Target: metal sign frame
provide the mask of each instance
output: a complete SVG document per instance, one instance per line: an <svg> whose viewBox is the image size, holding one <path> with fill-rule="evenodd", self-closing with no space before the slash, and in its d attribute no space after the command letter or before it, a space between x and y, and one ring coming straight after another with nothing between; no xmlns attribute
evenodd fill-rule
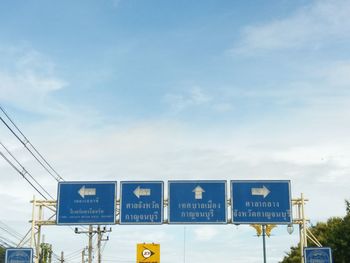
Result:
<svg viewBox="0 0 350 263"><path fill-rule="evenodd" d="M168 218L168 223L171 224L222 224L226 224L228 223L227 214L228 211L227 206L227 181L225 180L171 180L169 181L168 182L168 212L167 210ZM224 188L224 192L222 193L223 197L223 203L219 204L223 206L223 208L219 208L224 210L224 219L221 221L184 221L172 220L171 215L171 184L191 184L195 185L204 184L222 184ZM221 193L216 193L217 196ZM213 200L208 200L211 201Z"/></svg>
<svg viewBox="0 0 350 263"><path fill-rule="evenodd" d="M117 181L70 181L58 182L57 201L56 225L92 225L94 224L97 225L107 225L116 224L117 202ZM113 220L101 220L101 219L94 221L87 219L87 221L83 221L79 222L78 220L73 222L61 222L65 220L60 219L60 210L61 212L60 206L63 206L61 196L62 195L61 190L61 185L84 185L80 190L79 188L79 193L83 199L87 196L92 196L94 193L96 196L96 192L90 191L94 189L89 188L85 188L85 185L93 186L94 185L98 186L103 185L114 185L114 190L113 197L108 198L113 198ZM97 208L102 210L100 206ZM112 214L108 214L110 218Z"/></svg>
<svg viewBox="0 0 350 263"><path fill-rule="evenodd" d="M5 251L5 263L11 263L11 261L9 261L9 259L11 252L21 252L26 253L24 252L29 252L29 261L23 261L23 263L33 263L33 249L31 248L7 248ZM22 262L17 260L16 260L16 262Z"/></svg>
<svg viewBox="0 0 350 263"><path fill-rule="evenodd" d="M158 225L163 224L164 220L164 181L120 181L120 206L119 223L125 225ZM140 202L135 204L135 211L139 205L143 210L149 209L145 215L150 218L152 217L151 211L153 210L153 214L156 211L160 211L158 220L153 222L151 221L141 221L139 222L135 221L129 222L131 221L125 221L123 217L124 211L123 205L125 200L123 198L123 192L124 194L123 187L125 185L134 185L137 187L133 193L138 200L134 200ZM149 185L160 186L160 196L155 196L160 199L160 203L153 203L158 200L151 199L152 193L149 188L145 188L151 186ZM146 200L151 203L146 203L139 198L148 199ZM149 207L147 208L142 208L142 206ZM159 208L154 207L159 205ZM133 214L137 216L137 213Z"/></svg>
<svg viewBox="0 0 350 263"><path fill-rule="evenodd" d="M236 224L261 224L259 225L273 224L286 225L291 224L293 219L292 208L291 185L290 180L231 180L230 183L231 205L231 215L232 213L231 223ZM253 221L255 220L245 221L235 220L234 214L235 202L235 196L233 183L234 185L235 183L260 184L280 184L285 183L283 184L288 184L288 196L289 216L289 220L287 221L276 221L268 220L262 221L264 220L258 221L259 220ZM257 189L256 194L257 195L263 195L265 194L262 189ZM253 200L246 200L244 202L256 202ZM240 199L241 203L243 201ZM255 212L258 210L254 210ZM275 212L276 214L276 211L272 211Z"/></svg>

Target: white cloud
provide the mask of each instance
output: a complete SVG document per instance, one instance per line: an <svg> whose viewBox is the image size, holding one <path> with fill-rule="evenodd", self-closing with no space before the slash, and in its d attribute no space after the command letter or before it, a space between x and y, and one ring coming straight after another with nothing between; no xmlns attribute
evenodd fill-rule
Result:
<svg viewBox="0 0 350 263"><path fill-rule="evenodd" d="M350 87L350 61L337 61L339 62L334 62L326 68L324 69L320 72L319 73L326 77L326 80L330 90L333 90L337 88L344 88L349 91Z"/></svg>
<svg viewBox="0 0 350 263"><path fill-rule="evenodd" d="M350 11L350 2L345 0L330 1L315 1L311 4L303 8L286 18L279 19L263 25L254 25L245 27L242 33L242 37L238 44L231 51L238 53L249 54L258 51L266 51L295 48L307 47L312 49L317 48L321 45L325 45L332 40L345 39L350 40L350 20L347 18Z"/></svg>
<svg viewBox="0 0 350 263"><path fill-rule="evenodd" d="M223 112L228 112L234 109L233 105L230 103L223 102L221 103L220 103L213 105L213 108L215 111L225 113Z"/></svg>
<svg viewBox="0 0 350 263"><path fill-rule="evenodd" d="M52 92L59 90L67 86L66 82L55 75L55 66L48 58L36 51L32 50L0 49L0 55L5 58L2 62L6 64L0 64L0 100L7 103L15 105L18 107L35 111L44 112L49 110L53 106L49 106L52 102L49 97Z"/></svg>
<svg viewBox="0 0 350 263"><path fill-rule="evenodd" d="M170 105L172 109L178 112L190 107L200 106L201 105L208 103L211 99L200 87L196 86L194 86L185 93L181 94L168 94L164 96L165 102L166 102Z"/></svg>
<svg viewBox="0 0 350 263"><path fill-rule="evenodd" d="M276 108L276 112L280 109L286 112L291 110L301 112L302 110L304 115L313 112L317 112L324 114L324 118L333 115L337 118L347 118L349 109L350 87L350 60L335 60L333 61L321 62L309 65L297 65L297 69L291 70L297 72L298 76L288 81L284 79L280 81L269 81L269 83L263 83L262 87L236 88L226 88L221 97L225 97L225 102L214 104L214 109L219 112L225 112L234 110L240 107L242 101L245 103L261 103L261 101L272 104Z"/></svg>

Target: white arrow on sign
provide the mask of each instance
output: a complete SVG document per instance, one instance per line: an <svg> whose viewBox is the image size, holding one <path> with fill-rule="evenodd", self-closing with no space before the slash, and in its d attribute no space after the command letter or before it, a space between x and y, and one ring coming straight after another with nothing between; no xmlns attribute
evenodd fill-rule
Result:
<svg viewBox="0 0 350 263"><path fill-rule="evenodd" d="M150 196L151 194L151 189L147 188L141 188L139 185L133 192L137 198L140 198L142 196Z"/></svg>
<svg viewBox="0 0 350 263"><path fill-rule="evenodd" d="M143 255L144 259L146 259L150 257L155 254L154 252L146 248L142 251L142 257Z"/></svg>
<svg viewBox="0 0 350 263"><path fill-rule="evenodd" d="M192 192L196 193L195 194L195 199L202 199L202 193L206 191L198 185Z"/></svg>
<svg viewBox="0 0 350 263"><path fill-rule="evenodd" d="M254 195L259 195L264 197L265 198L269 195L270 191L269 189L264 186L261 188L252 188L251 190L251 194Z"/></svg>
<svg viewBox="0 0 350 263"><path fill-rule="evenodd" d="M92 196L96 195L96 188L85 188L85 186L82 186L80 190L78 191L79 195L83 198L86 196Z"/></svg>

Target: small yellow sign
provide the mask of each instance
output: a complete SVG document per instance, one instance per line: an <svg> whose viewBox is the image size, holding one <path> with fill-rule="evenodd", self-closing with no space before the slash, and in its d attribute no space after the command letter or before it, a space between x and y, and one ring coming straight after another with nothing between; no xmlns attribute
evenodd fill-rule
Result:
<svg viewBox="0 0 350 263"><path fill-rule="evenodd" d="M137 263L160 263L160 244L156 244L152 243L147 244L143 243L144 244L137 244Z"/></svg>

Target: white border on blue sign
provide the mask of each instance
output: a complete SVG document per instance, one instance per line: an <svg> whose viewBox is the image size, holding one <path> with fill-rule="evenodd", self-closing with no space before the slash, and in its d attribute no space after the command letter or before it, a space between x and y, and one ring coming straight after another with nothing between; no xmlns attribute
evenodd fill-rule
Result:
<svg viewBox="0 0 350 263"><path fill-rule="evenodd" d="M119 224L124 225L160 225L164 223L164 181L121 181L120 184L120 195L119 193L120 201L120 209L119 220ZM122 196L123 184L161 184L161 222L125 222L121 220L122 210Z"/></svg>
<svg viewBox="0 0 350 263"><path fill-rule="evenodd" d="M330 260L329 263L332 263L333 261L332 255L332 251L330 247L305 247L304 250L304 259L305 263L309 263L307 261L306 255L306 251L309 250L328 250L330 256Z"/></svg>
<svg viewBox="0 0 350 263"><path fill-rule="evenodd" d="M231 209L231 223L236 225L241 224L255 224L264 225L268 224L285 225L292 224L293 219L292 206L291 185L291 181L289 180L230 180L230 189ZM255 221L248 222L244 222L234 221L233 210L233 191L232 187L234 182L238 182L257 183L288 183L289 195L290 218L290 222L273 222L269 221L263 222L253 222Z"/></svg>
<svg viewBox="0 0 350 263"><path fill-rule="evenodd" d="M6 248L5 251L5 263L8 263L8 251L29 251L30 253L30 263L33 263L33 248Z"/></svg>
<svg viewBox="0 0 350 263"><path fill-rule="evenodd" d="M226 224L228 223L227 216L228 209L227 208L227 180L171 180L169 181L168 182L168 196L167 215L167 220L169 224L173 224L174 225L178 224L183 225L183 224L196 225L196 224L200 225L204 225L208 224L213 225L213 224L220 225ZM225 187L225 214L225 222L171 222L170 219L170 184L172 183L224 183Z"/></svg>
<svg viewBox="0 0 350 263"><path fill-rule="evenodd" d="M116 212L117 208L116 204L117 192L117 181L61 181L63 182L58 182L57 200L56 219L56 224L59 225L107 225L116 224ZM113 212L114 210L114 221L113 223L109 222L97 222L69 223L61 223L60 224L58 215L59 215L60 186L60 185L64 185L62 184L114 184L115 186L114 199L113 205L114 207Z"/></svg>

